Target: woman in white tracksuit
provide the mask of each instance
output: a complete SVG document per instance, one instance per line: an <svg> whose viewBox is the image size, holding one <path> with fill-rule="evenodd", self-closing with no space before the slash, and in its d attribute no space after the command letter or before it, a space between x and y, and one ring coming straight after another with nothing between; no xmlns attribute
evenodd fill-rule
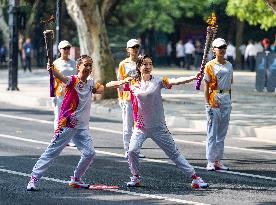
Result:
<svg viewBox="0 0 276 205"><path fill-rule="evenodd" d="M36 191L37 189L36 185L39 180L51 165L53 161L57 158L68 143L73 138L77 147L81 154L81 157L69 184L69 186L77 188L84 187L88 188L90 184L85 184L81 179L81 178L92 163L93 163L95 155L95 151L89 129L89 124L91 104L93 94L100 94L104 91L104 86L96 82L92 78L88 79L88 78L92 72L92 68L93 62L92 58L86 55L81 55L77 62L78 75L65 76L53 68L53 75L65 84L65 93L63 102L61 107L61 111L57 129L55 130L55 134L49 145L33 167L31 177L28 183L27 188L28 191ZM48 64L48 70L51 68Z"/></svg>
<svg viewBox="0 0 276 205"><path fill-rule="evenodd" d="M166 154L187 176L192 178L192 188L204 188L208 187L208 184L204 182L201 178L197 176L193 167L189 164L185 158L179 151L173 140L172 136L167 127L165 121L163 105L161 93L161 88L171 88L172 85L182 84L190 82L196 79L196 76L186 77L182 77L174 79L170 79L165 77L161 78L151 75L153 67L151 56L146 55L138 56L137 65L137 70L138 74L136 80L130 77L128 77L123 80L110 82L105 86L110 87L115 87L131 82L130 90L132 94L133 114L135 123L135 127L131 137L128 153L128 161L130 170L132 174L131 181L127 183L127 186L141 186L140 182L139 161L139 151L147 138L151 138Z"/></svg>
<svg viewBox="0 0 276 205"><path fill-rule="evenodd" d="M224 152L224 142L227 132L230 119L230 115L232 107L231 104L231 85L233 82L233 71L232 64L224 59L224 56L226 51L227 45L224 39L218 38L213 41L212 46L213 51L215 54L216 58L208 62L205 67L204 84L204 93L206 105L207 121L207 128L206 151L206 157L208 162L206 168L208 171L221 170L229 170L229 168L222 164L221 160L222 160Z"/></svg>

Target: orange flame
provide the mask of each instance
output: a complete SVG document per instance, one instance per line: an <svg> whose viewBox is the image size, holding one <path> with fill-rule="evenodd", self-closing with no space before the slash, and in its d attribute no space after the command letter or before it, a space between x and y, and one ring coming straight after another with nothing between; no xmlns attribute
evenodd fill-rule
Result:
<svg viewBox="0 0 276 205"><path fill-rule="evenodd" d="M49 16L48 19L42 20L41 19L41 23L45 23L46 24L54 21L55 19L53 15Z"/></svg>
<svg viewBox="0 0 276 205"><path fill-rule="evenodd" d="M212 12L212 13L208 18L207 23L210 25L208 26L214 27L218 27L217 20L216 16L214 12Z"/></svg>

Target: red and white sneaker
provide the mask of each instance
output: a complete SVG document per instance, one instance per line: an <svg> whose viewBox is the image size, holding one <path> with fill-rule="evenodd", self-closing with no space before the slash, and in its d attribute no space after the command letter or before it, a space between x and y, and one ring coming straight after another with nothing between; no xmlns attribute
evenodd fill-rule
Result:
<svg viewBox="0 0 276 205"><path fill-rule="evenodd" d="M36 186L37 182L38 182L38 178L34 176L31 176L30 181L28 183L27 187L27 191L37 191L38 190Z"/></svg>
<svg viewBox="0 0 276 205"><path fill-rule="evenodd" d="M215 165L215 170L222 170L229 171L230 170L229 167L228 167L224 165L220 162L218 161L219 162L215 162L214 167Z"/></svg>
<svg viewBox="0 0 276 205"><path fill-rule="evenodd" d="M72 176L71 177L71 181L69 182L69 186L75 188L89 188L90 184L86 184L79 178Z"/></svg>
<svg viewBox="0 0 276 205"><path fill-rule="evenodd" d="M132 176L134 177L130 177L131 181L127 182L127 186L130 187L141 187L141 180L139 176Z"/></svg>
<svg viewBox="0 0 276 205"><path fill-rule="evenodd" d="M208 183L206 183L201 179L203 178L198 177L197 178L192 180L191 187L196 189L201 188L205 188L209 187Z"/></svg>

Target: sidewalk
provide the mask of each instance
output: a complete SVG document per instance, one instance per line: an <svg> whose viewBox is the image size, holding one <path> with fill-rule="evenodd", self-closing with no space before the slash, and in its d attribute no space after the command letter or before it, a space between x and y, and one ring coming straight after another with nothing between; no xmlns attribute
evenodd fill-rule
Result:
<svg viewBox="0 0 276 205"><path fill-rule="evenodd" d="M232 89L232 95L233 107L228 135L238 137L244 137L257 138L276 142L276 93L259 93L254 91L255 83L255 73L248 72L234 71L234 83ZM172 90L163 90L163 96L165 109L166 119L169 128L174 132L180 132L189 129L199 132L205 132L206 124L206 120L204 106L203 92L194 90L194 83L184 85L174 86ZM18 86L21 91L6 91L8 84L8 70L0 70L1 79L0 80L0 101L20 106L36 107L36 108L52 110L51 103L49 96L49 78L47 72L43 69L36 69L31 73L27 72L25 73L20 69L18 73ZM92 103L91 115L96 116L106 117L114 119L121 120L121 111L116 100L104 100L104 101ZM173 77L182 75L187 76L194 74L196 71L187 71L176 69L156 69L154 73L157 75Z"/></svg>

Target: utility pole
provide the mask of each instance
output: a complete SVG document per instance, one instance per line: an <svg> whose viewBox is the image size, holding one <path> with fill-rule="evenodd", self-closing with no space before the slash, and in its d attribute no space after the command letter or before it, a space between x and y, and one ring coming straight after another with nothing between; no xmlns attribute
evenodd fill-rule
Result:
<svg viewBox="0 0 276 205"><path fill-rule="evenodd" d="M58 46L59 41L60 43L61 33L60 27L61 23L61 20L60 15L61 17L62 8L61 1L63 0L56 0L56 42L57 50L57 54L59 53Z"/></svg>
<svg viewBox="0 0 276 205"><path fill-rule="evenodd" d="M9 77L8 86L7 90L20 90L17 86L18 80L18 14L19 4L19 0L9 0Z"/></svg>

